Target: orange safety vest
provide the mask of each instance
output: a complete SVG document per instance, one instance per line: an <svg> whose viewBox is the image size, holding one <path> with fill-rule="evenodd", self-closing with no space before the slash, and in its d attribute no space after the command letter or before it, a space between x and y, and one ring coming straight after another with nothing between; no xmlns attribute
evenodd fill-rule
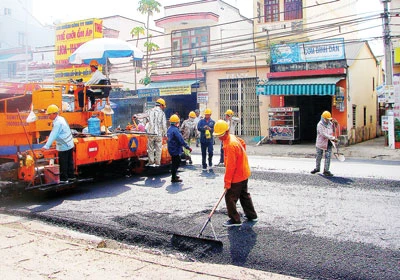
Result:
<svg viewBox="0 0 400 280"><path fill-rule="evenodd" d="M235 183L243 181L249 178L251 173L246 152L246 145L243 139L237 137L230 133L223 142L224 158L225 170L224 183Z"/></svg>

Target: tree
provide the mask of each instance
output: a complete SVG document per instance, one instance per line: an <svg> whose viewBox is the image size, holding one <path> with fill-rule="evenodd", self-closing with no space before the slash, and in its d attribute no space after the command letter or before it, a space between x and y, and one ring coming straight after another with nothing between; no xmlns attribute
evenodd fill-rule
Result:
<svg viewBox="0 0 400 280"><path fill-rule="evenodd" d="M145 44L146 50L146 77L143 79L148 83L150 82L149 69L149 55L152 51L151 47L154 47L155 43L150 44L150 39L151 37L149 33L149 26L150 16L153 16L155 12L159 13L160 11L159 7L161 7L161 5L158 1L154 0L141 0L138 2L139 6L137 10L142 14L147 14L147 18L146 31L147 40Z"/></svg>
<svg viewBox="0 0 400 280"><path fill-rule="evenodd" d="M145 30L144 27L140 26L137 26L132 29L130 33L131 33L132 37L136 37L136 47L138 47L139 39L140 35L144 35L145 34Z"/></svg>

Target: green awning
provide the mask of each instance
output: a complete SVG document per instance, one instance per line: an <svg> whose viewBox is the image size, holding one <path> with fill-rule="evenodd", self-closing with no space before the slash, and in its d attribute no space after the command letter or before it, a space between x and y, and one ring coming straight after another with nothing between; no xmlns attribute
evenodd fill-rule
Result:
<svg viewBox="0 0 400 280"><path fill-rule="evenodd" d="M256 86L257 95L317 95L321 96L330 95L335 95L336 91L336 83L345 78L341 77L321 77L317 78L312 78L290 79L273 79L269 80L266 84Z"/></svg>

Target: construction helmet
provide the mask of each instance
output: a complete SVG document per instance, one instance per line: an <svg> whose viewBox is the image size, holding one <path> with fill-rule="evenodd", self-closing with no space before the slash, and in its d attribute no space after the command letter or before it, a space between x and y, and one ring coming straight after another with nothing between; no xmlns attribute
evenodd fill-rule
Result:
<svg viewBox="0 0 400 280"><path fill-rule="evenodd" d="M59 109L57 105L51 104L53 105L50 105L47 107L46 114L58 113L59 111Z"/></svg>
<svg viewBox="0 0 400 280"><path fill-rule="evenodd" d="M164 99L160 98L158 99L157 99L156 103L160 104L158 105L164 105L162 106L166 107L166 103Z"/></svg>
<svg viewBox="0 0 400 280"><path fill-rule="evenodd" d="M217 137L221 136L226 133L225 132L229 130L229 126L227 122L223 120L219 120L215 123L213 135Z"/></svg>
<svg viewBox="0 0 400 280"><path fill-rule="evenodd" d="M180 122L180 118L175 114L171 115L170 119L170 123L179 123Z"/></svg>
<svg viewBox="0 0 400 280"><path fill-rule="evenodd" d="M228 109L225 113L225 115L233 116L234 114L234 112L230 109Z"/></svg>
<svg viewBox="0 0 400 280"><path fill-rule="evenodd" d="M205 115L209 114L210 116L212 113L211 109L207 108L206 108L204 112Z"/></svg>
<svg viewBox="0 0 400 280"><path fill-rule="evenodd" d="M197 117L194 111L192 111L189 113L189 117L194 118L196 118Z"/></svg>
<svg viewBox="0 0 400 280"><path fill-rule="evenodd" d="M325 119L331 120L332 118L331 113L328 111L324 111L321 116Z"/></svg>
<svg viewBox="0 0 400 280"><path fill-rule="evenodd" d="M92 66L96 68L98 68L99 64L98 64L97 60L91 60L89 65L92 67Z"/></svg>

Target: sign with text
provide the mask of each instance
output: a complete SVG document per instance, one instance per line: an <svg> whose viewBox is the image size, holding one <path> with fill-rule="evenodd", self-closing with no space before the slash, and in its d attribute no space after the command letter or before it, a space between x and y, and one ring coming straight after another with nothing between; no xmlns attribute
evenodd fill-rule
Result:
<svg viewBox="0 0 400 280"><path fill-rule="evenodd" d="M183 85L181 86L175 86L171 87L159 88L160 96L177 95L190 95L191 93L191 85Z"/></svg>
<svg viewBox="0 0 400 280"><path fill-rule="evenodd" d="M337 60L341 60L345 59L344 38L338 39L320 40L298 43L285 44L281 44L275 45L271 47L271 54L272 64L288 64L309 62L326 61Z"/></svg>
<svg viewBox="0 0 400 280"><path fill-rule="evenodd" d="M208 92L203 91L199 91L198 93L197 91L197 103L204 103L204 104L208 103Z"/></svg>
<svg viewBox="0 0 400 280"><path fill-rule="evenodd" d="M60 82L69 80L70 79L83 78L84 81L89 79L91 72L87 65L78 65L76 66L69 64L68 58L81 45L93 39L103 37L103 31L102 20L98 19L86 19L88 20L74 21L75 22L62 23L56 26L55 56L56 69L55 74L55 80Z"/></svg>

